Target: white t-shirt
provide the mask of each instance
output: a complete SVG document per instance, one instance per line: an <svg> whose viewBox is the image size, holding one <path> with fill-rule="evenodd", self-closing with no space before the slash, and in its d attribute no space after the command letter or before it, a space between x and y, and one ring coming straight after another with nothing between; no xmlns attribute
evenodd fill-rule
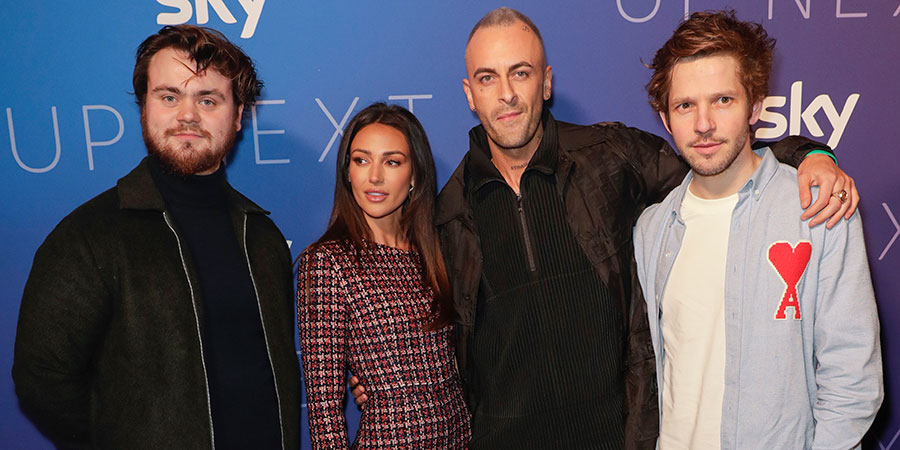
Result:
<svg viewBox="0 0 900 450"><path fill-rule="evenodd" d="M719 449L723 394L724 390L725 346L724 305L726 263L731 216L738 199L737 194L720 199L707 200L696 197L688 188L681 207L681 216L686 226L683 241L668 279L661 306L661 326L664 349L664 378L660 441L660 449Z"/></svg>

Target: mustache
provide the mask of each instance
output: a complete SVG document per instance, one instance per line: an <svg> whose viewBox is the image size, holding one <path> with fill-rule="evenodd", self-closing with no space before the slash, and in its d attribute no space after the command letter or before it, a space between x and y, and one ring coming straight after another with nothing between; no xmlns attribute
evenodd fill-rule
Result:
<svg viewBox="0 0 900 450"><path fill-rule="evenodd" d="M211 138L211 134L207 131L199 127L185 126L181 126L179 127L166 130L165 135L169 137L186 132L200 135L206 138Z"/></svg>
<svg viewBox="0 0 900 450"><path fill-rule="evenodd" d="M725 138L711 136L713 137L701 137L694 140L689 143L689 146L703 145L714 144L724 144L729 142L729 140Z"/></svg>
<svg viewBox="0 0 900 450"><path fill-rule="evenodd" d="M500 117L501 116L511 113L524 113L524 109L512 107L513 108L507 108L503 110L499 111L493 113L493 118L496 119Z"/></svg>

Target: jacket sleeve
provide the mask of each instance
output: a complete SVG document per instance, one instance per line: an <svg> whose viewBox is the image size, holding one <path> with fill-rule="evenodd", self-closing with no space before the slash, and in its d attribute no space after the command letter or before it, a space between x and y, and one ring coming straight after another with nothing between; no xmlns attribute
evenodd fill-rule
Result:
<svg viewBox="0 0 900 450"><path fill-rule="evenodd" d="M634 128L626 127L620 124L616 124L619 132L620 142L619 148L624 154L627 162L637 176L639 188L634 194L635 203L634 220L636 221L645 207L662 201L670 191L681 183L689 168L680 156L676 153L665 139L647 132Z"/></svg>
<svg viewBox="0 0 900 450"><path fill-rule="evenodd" d="M634 219L636 220L645 207L662 201L671 190L681 183L689 167L665 139L647 132L619 124L612 124L618 130L622 145L619 147L632 166L640 181L640 188L636 196ZM797 168L810 151L818 149L831 152L829 147L801 136L789 136L777 141L753 145L768 145L779 161Z"/></svg>
<svg viewBox="0 0 900 450"><path fill-rule="evenodd" d="M298 327L306 390L309 427L313 449L349 448L348 436L344 409L346 373L348 364L348 316L345 284L340 270L326 251L319 250L304 254L298 273Z"/></svg>
<svg viewBox="0 0 900 450"><path fill-rule="evenodd" d="M833 152L827 145L813 141L802 136L788 136L778 141L768 142L757 141L753 145L754 148L769 146L776 158L782 163L798 168L810 151L815 150L823 150L833 154Z"/></svg>
<svg viewBox="0 0 900 450"><path fill-rule="evenodd" d="M98 264L84 235L68 219L64 219L38 249L23 295L17 328L12 375L22 411L32 419L36 426L60 447L71 448L90 445L91 383L93 376L93 361L106 329L109 316L110 290L103 283Z"/></svg>
<svg viewBox="0 0 900 450"><path fill-rule="evenodd" d="M819 272L813 351L816 363L815 378L818 387L813 412L816 424L813 445L814 449L852 448L858 444L871 425L883 399L883 386L878 315L867 260L860 217L858 212L848 221L843 221L831 230L825 230L825 241Z"/></svg>

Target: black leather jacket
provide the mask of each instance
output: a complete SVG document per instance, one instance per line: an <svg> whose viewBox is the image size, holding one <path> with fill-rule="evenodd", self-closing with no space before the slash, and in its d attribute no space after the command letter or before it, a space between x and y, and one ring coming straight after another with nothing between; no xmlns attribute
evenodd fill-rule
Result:
<svg viewBox="0 0 900 450"><path fill-rule="evenodd" d="M645 207L662 200L670 190L681 183L689 168L662 138L618 123L606 123L584 126L555 121L549 112L545 112L543 122L545 131L552 127L558 137L556 183L559 194L566 208L568 221L582 249L612 293L620 301L627 329L626 356L626 415L625 438L626 448L655 448L659 417L654 360L646 310L634 265L632 238L633 225ZM455 331L457 359L470 407L476 403L477 377L472 371L469 349L473 337L478 289L482 274L482 258L481 247L469 201L471 183L467 183L468 153L439 194L436 212L436 224L439 231L455 307L458 315ZM811 147L804 138L788 138L772 148L779 154L789 149L783 161L796 166ZM487 149L487 138L482 125L470 130L470 149Z"/></svg>
<svg viewBox="0 0 900 450"><path fill-rule="evenodd" d="M193 263L144 161L111 189L90 200L61 221L38 250L24 291L16 336L13 376L21 407L58 446L109 448L213 448L213 433L203 349L203 303ZM284 449L299 448L299 369L293 334L293 292L289 252L284 238L265 211L229 186L227 196L239 247L244 251L256 291L279 404Z"/></svg>

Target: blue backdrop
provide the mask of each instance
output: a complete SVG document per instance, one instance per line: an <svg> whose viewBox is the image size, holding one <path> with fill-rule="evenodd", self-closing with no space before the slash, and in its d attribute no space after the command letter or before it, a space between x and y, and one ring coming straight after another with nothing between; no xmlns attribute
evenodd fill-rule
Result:
<svg viewBox="0 0 900 450"><path fill-rule="evenodd" d="M484 13L502 4L491 1L418 2L412 1L350 2L300 2L253 0L145 0L126 2L65 2L37 0L6 3L0 11L0 21L6 31L0 45L0 122L0 172L3 182L0 234L4 243L0 269L6 278L0 290L0 418L0 443L11 448L47 448L51 446L19 411L10 374L19 302L34 252L55 224L76 206L111 186L144 156L137 108L130 93L135 48L164 24L199 23L220 30L252 56L266 85L259 105L251 111L227 170L232 184L268 210L291 243L294 256L323 231L331 205L334 160L341 129L351 115L375 100L406 105L422 120L435 151L440 183L446 180L467 149L467 130L478 122L468 110L460 83L465 74L463 55L467 32ZM551 109L558 119L580 123L615 120L666 135L642 88L650 75L644 65L688 11L736 7L740 18L761 22L778 41L774 79L757 135L770 139L797 132L824 141L836 149L843 168L855 177L861 192L866 241L882 322L887 397L866 445L874 449L900 448L900 419L895 412L900 402L900 337L892 333L900 312L896 294L900 293L900 224L900 158L895 157L900 128L897 120L900 29L900 0L758 0L735 2L712 0L622 0L553 2L514 0L509 4L533 18L542 31L555 80ZM359 414L352 405L347 411L354 424ZM310 446L303 415L303 443Z"/></svg>

